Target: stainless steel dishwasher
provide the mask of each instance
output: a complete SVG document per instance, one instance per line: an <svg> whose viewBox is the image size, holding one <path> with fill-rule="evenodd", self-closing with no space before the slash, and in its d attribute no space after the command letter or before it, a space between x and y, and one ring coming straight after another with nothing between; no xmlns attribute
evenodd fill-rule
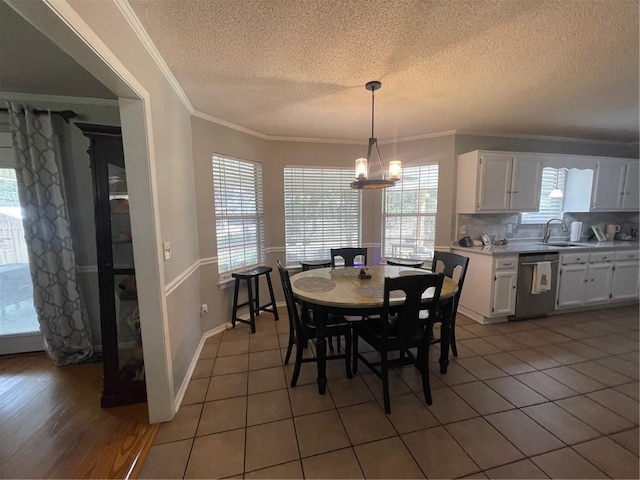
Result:
<svg viewBox="0 0 640 480"><path fill-rule="evenodd" d="M516 302L515 315L508 317L511 320L516 320L539 317L543 317L554 310L557 287L559 255L558 253L532 253L519 255L519 263ZM536 294L532 294L534 267L538 262L547 262L551 262L551 276L552 282L550 290L546 292Z"/></svg>

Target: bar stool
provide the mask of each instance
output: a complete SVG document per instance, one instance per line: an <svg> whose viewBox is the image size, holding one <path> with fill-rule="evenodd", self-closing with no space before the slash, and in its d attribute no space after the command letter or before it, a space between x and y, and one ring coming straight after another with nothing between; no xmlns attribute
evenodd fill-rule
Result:
<svg viewBox="0 0 640 480"><path fill-rule="evenodd" d="M320 268L331 267L331 262L330 258L325 260L301 260L300 263L303 272L311 269Z"/></svg>
<svg viewBox="0 0 640 480"><path fill-rule="evenodd" d="M255 317L258 316L261 310L273 313L275 317L275 320L279 320L274 294L270 277L271 267L264 266L260 266L243 272L232 273L232 277L235 278L234 299L232 317L232 324L235 328L236 321L249 324L251 328L251 332L255 334ZM260 306L259 295L259 277L265 274L270 295L270 302ZM238 295L241 280L245 280L247 285L248 301L238 305ZM237 317L237 309L245 305L249 305L250 316L250 320L245 320ZM255 298L253 289L254 281L255 283Z"/></svg>

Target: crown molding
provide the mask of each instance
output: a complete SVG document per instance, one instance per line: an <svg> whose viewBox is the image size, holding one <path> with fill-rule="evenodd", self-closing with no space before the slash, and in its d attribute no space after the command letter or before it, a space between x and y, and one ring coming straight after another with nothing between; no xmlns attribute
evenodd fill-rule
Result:
<svg viewBox="0 0 640 480"><path fill-rule="evenodd" d="M570 137L547 135L524 134L506 133L479 131L473 131L460 130L456 131L456 135L464 135L488 137L525 139L551 141L566 142L574 142L598 144L603 144L631 146L639 143L638 141L624 142L626 141L604 140L592 139L577 137Z"/></svg>
<svg viewBox="0 0 640 480"><path fill-rule="evenodd" d="M264 140L271 140L271 138L264 134L236 124L219 118L196 110L195 110L191 114L195 117L235 130L260 138Z"/></svg>
<svg viewBox="0 0 640 480"><path fill-rule="evenodd" d="M85 97L80 97L62 96L24 93L12 92L6 92L0 91L0 98L5 100L14 101L22 101L39 102L56 103L68 105L69 104L99 106L113 106L118 107L118 99L108 99Z"/></svg>
<svg viewBox="0 0 640 480"><path fill-rule="evenodd" d="M144 46L170 85L191 116L195 113L192 105L184 91L157 49L132 8L127 0L114 0L114 2L122 14Z"/></svg>

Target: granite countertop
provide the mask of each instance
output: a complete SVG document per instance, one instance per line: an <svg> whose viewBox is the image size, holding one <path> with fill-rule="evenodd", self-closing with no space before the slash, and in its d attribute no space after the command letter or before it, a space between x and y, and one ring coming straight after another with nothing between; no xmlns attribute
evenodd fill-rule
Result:
<svg viewBox="0 0 640 480"><path fill-rule="evenodd" d="M548 245L543 245L541 241L513 241L505 245L497 246L481 246L463 247L455 243L450 247L454 250L470 252L489 255L503 255L508 254L556 252L563 253L577 252L582 251L608 250L639 249L639 243L637 240L631 241L621 241L617 240L605 242L569 242L565 240L550 241ZM553 243L569 243L573 246L554 246Z"/></svg>

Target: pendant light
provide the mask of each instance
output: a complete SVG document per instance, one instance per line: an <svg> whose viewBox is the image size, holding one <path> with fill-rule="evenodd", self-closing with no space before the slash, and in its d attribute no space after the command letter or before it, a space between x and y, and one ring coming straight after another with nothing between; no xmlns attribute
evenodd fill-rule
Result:
<svg viewBox="0 0 640 480"><path fill-rule="evenodd" d="M549 194L549 198L562 198L563 194L562 190L558 187L559 173L560 169L556 169L556 178L555 187Z"/></svg>
<svg viewBox="0 0 640 480"><path fill-rule="evenodd" d="M377 81L370 81L364 86L367 90L371 91L372 101L371 137L369 138L367 156L366 158L358 158L355 162L355 174L356 180L351 183L351 188L358 189L379 189L394 186L401 176L401 161L390 161L388 171L383 170L377 139L374 134L374 127L375 99L374 92L381 88L381 82ZM372 152L374 145L376 151L381 172L382 178L378 179L369 179L368 176Z"/></svg>

